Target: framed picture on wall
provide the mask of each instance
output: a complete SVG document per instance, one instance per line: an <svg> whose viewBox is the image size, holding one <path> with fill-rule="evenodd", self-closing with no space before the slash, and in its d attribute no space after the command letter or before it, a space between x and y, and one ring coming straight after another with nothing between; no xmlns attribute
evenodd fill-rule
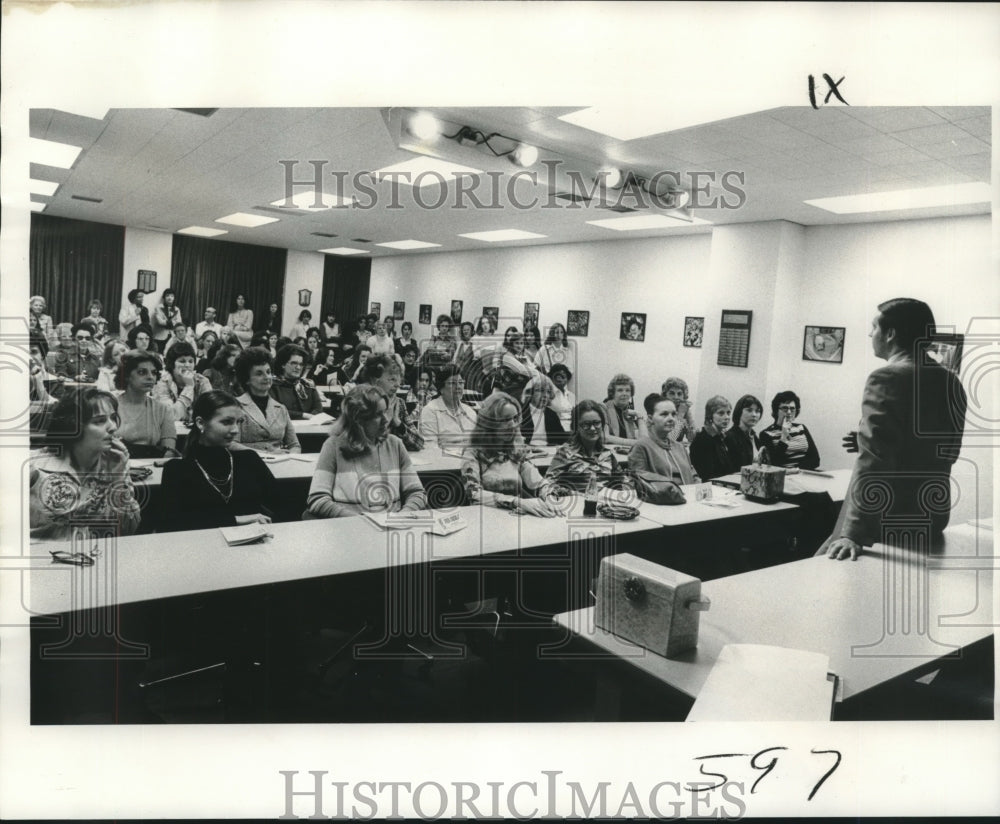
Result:
<svg viewBox="0 0 1000 824"><path fill-rule="evenodd" d="M702 348L704 326L704 317L697 317L690 316L685 317L683 339L683 347Z"/></svg>
<svg viewBox="0 0 1000 824"><path fill-rule="evenodd" d="M396 320L403 320L405 316L405 302L397 301L393 303L393 318Z"/></svg>
<svg viewBox="0 0 1000 824"><path fill-rule="evenodd" d="M531 327L538 328L539 314L539 303L530 303L526 302L524 305L523 322L522 330Z"/></svg>
<svg viewBox="0 0 1000 824"><path fill-rule="evenodd" d="M936 332L931 336L931 340L926 349L926 357L959 374L960 370L964 339L962 334Z"/></svg>
<svg viewBox="0 0 1000 824"><path fill-rule="evenodd" d="M153 270L148 270L138 269L137 289L149 294L156 291L157 272Z"/></svg>
<svg viewBox="0 0 1000 824"><path fill-rule="evenodd" d="M370 302L369 314L373 314L381 317L381 302Z"/></svg>
<svg viewBox="0 0 1000 824"><path fill-rule="evenodd" d="M483 306L482 311L482 316L491 318L493 327L495 330L498 324L499 312L499 306Z"/></svg>
<svg viewBox="0 0 1000 824"><path fill-rule="evenodd" d="M803 360L832 363L842 363L845 332L845 327L828 327L807 325L804 332L803 349Z"/></svg>
<svg viewBox="0 0 1000 824"><path fill-rule="evenodd" d="M450 315L453 324L457 325L461 323L463 314L463 300L451 300L451 308Z"/></svg>
<svg viewBox="0 0 1000 824"><path fill-rule="evenodd" d="M626 312L621 314L620 339L625 340L639 342L644 342L646 329L646 321L647 315L644 313L630 313Z"/></svg>
<svg viewBox="0 0 1000 824"><path fill-rule="evenodd" d="M590 312L587 310L568 310L567 317L566 330L567 336L575 336L584 337L588 336L589 326L589 318Z"/></svg>
<svg viewBox="0 0 1000 824"><path fill-rule="evenodd" d="M426 304L420 304L419 309L418 322L421 324L431 324L432 310L432 305Z"/></svg>

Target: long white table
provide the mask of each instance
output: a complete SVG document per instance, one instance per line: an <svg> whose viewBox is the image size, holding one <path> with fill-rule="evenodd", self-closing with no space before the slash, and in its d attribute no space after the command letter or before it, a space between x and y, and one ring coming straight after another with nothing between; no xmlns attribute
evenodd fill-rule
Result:
<svg viewBox="0 0 1000 824"><path fill-rule="evenodd" d="M842 503L846 496L848 484L852 473L852 469L836 469L816 472L802 471L786 475L784 486L784 496L789 497L810 493L826 493L834 503ZM739 485L741 477L738 472L715 479L723 483Z"/></svg>
<svg viewBox="0 0 1000 824"><path fill-rule="evenodd" d="M993 634L992 595L993 533L965 524L948 529L927 558L918 553L877 546L864 552L855 562L816 557L706 582L701 592L711 600L711 609L701 614L698 647L673 659L664 658L634 645L594 625L594 607L557 615L554 620L592 648L648 674L691 698L696 698L724 646L733 643L765 644L824 653L830 657L830 669L839 679L838 701L849 698Z"/></svg>

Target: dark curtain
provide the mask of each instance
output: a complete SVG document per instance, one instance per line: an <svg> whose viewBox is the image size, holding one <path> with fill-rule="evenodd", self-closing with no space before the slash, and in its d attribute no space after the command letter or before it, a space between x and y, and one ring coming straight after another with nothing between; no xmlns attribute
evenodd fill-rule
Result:
<svg viewBox="0 0 1000 824"><path fill-rule="evenodd" d="M335 255L325 255L322 296L319 315L314 311L314 321L320 323L325 317L326 313L332 311L340 324L343 334L354 327L354 323L358 317L368 313L371 264L371 259L347 258Z"/></svg>
<svg viewBox="0 0 1000 824"><path fill-rule="evenodd" d="M234 310L237 293L245 296L247 308L253 310L255 331L265 324L269 305L276 302L280 307L283 294L287 253L286 249L230 242L174 234L172 250L171 283L183 316L191 328L204 319L204 309L210 305L217 309L217 322L225 324L230 312Z"/></svg>
<svg viewBox="0 0 1000 824"><path fill-rule="evenodd" d="M88 314L88 303L96 297L104 306L103 316L109 321L109 329L117 330L121 299L125 229L121 226L36 214L31 214L29 264L31 294L46 297L47 311L54 323L77 322Z"/></svg>

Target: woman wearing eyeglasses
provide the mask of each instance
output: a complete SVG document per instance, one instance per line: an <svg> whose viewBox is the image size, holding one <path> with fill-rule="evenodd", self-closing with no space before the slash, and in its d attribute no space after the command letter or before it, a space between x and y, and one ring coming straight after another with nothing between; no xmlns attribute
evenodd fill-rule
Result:
<svg viewBox="0 0 1000 824"><path fill-rule="evenodd" d="M518 437L522 414L520 405L513 397L502 392L495 392L486 399L479 408L476 424L470 438L470 444L464 455L461 473L468 496L472 502L495 506L542 517L553 517L559 514L557 508L550 503L540 474L532 462L527 459L522 439Z"/></svg>
<svg viewBox="0 0 1000 824"><path fill-rule="evenodd" d="M119 411L121 422L119 434L132 457L140 458L180 456L176 449L176 429L174 415L170 405L150 397L150 392L156 385L162 370L160 357L156 353L132 351L123 356L121 368L117 377L118 388L124 390L119 399Z"/></svg>
<svg viewBox="0 0 1000 824"><path fill-rule="evenodd" d="M304 378L303 373L310 360L305 348L290 343L279 350L274 365L278 377L273 381L270 391L271 396L286 408L292 420L307 419L323 412L322 401L313 381Z"/></svg>
<svg viewBox="0 0 1000 824"><path fill-rule="evenodd" d="M367 511L403 511L420 510L426 507L426 494L401 440L389 432L388 398L380 389L370 384L362 384L351 390L344 399L341 417L335 430L323 445L307 498L307 516L317 518L345 517Z"/></svg>
<svg viewBox="0 0 1000 824"><path fill-rule="evenodd" d="M607 417L605 405L586 398L576 405L572 413L572 427L569 441L558 448L546 474L545 483L547 489L565 487L582 493L586 491L592 477L597 479L599 485L609 485L620 473L619 465L612 450L605 445L604 439Z"/></svg>
<svg viewBox="0 0 1000 824"><path fill-rule="evenodd" d="M192 409L193 420L183 459L167 463L164 467L161 487L163 501L161 531L201 529L271 522L272 513L269 507L277 499L278 493L274 477L257 452L241 447L237 442L244 414L240 404L228 393L213 390L199 396Z"/></svg>
<svg viewBox="0 0 1000 824"><path fill-rule="evenodd" d="M767 450L770 461L774 466L816 469L820 464L820 457L814 441L807 428L797 420L801 407L800 399L794 391L786 390L775 395L771 403L774 423L760 432L760 442Z"/></svg>
<svg viewBox="0 0 1000 824"><path fill-rule="evenodd" d="M29 511L31 540L70 540L76 535L89 535L98 530L116 529L119 536L135 533L140 523L140 507L135 498L128 465L129 454L123 442L117 437L120 424L117 398L94 387L70 388L52 410L46 437L55 449L32 460L30 472Z"/></svg>

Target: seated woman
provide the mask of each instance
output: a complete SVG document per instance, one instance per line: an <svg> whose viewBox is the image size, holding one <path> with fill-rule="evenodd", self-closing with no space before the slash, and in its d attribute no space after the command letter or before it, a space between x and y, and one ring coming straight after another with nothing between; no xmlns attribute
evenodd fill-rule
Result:
<svg viewBox="0 0 1000 824"><path fill-rule="evenodd" d="M306 377L318 386L325 386L330 385L331 379L335 385L339 380L338 374L339 368L337 361L340 349L320 350L319 359L306 372Z"/></svg>
<svg viewBox="0 0 1000 824"><path fill-rule="evenodd" d="M307 309L303 309L300 313L296 322L292 326L288 333L289 338L292 340L299 337L306 338L308 334L308 330L312 324L312 313Z"/></svg>
<svg viewBox="0 0 1000 824"><path fill-rule="evenodd" d="M121 365L123 355L129 351L127 345L121 340L115 339L106 343L102 355L102 362L95 385L103 391L112 392L118 387L116 381Z"/></svg>
<svg viewBox="0 0 1000 824"><path fill-rule="evenodd" d="M524 353L526 358L534 365L542 347L541 334L536 326L530 325L525 327L523 334L525 345Z"/></svg>
<svg viewBox="0 0 1000 824"><path fill-rule="evenodd" d="M150 396L151 391L160 377L162 366L158 353L133 351L125 353L117 380L117 387L123 391L119 398L119 413L121 421L119 435L133 458L168 457L177 456L175 419L171 406Z"/></svg>
<svg viewBox="0 0 1000 824"><path fill-rule="evenodd" d="M691 442L689 451L692 464L700 478L705 481L735 472L738 468L729 453L725 438L725 433L730 424L732 408L728 400L722 396L714 396L706 402L704 427L696 434Z"/></svg>
<svg viewBox="0 0 1000 824"><path fill-rule="evenodd" d="M127 334L127 341L130 350L149 351L152 347L152 338L153 334L152 329L148 324L140 324L133 327Z"/></svg>
<svg viewBox="0 0 1000 824"><path fill-rule="evenodd" d="M306 515L318 518L330 518L354 515L364 511L406 511L423 509L426 505L426 494L401 440L389 433L387 397L374 385L364 384L353 388L345 397L338 429L324 442L308 494Z"/></svg>
<svg viewBox="0 0 1000 824"><path fill-rule="evenodd" d="M46 314L47 302L43 296L35 295L29 298L29 332L37 332L43 336L49 346L55 345L57 339L55 329L51 316Z"/></svg>
<svg viewBox="0 0 1000 824"><path fill-rule="evenodd" d="M30 535L31 541L65 541L80 535L87 537L96 532L129 535L136 531L140 522L140 510L129 474L128 451L117 435L119 426L118 403L114 396L95 387L69 388L52 410L46 437L55 450L33 458L30 465L29 510Z"/></svg>
<svg viewBox="0 0 1000 824"><path fill-rule="evenodd" d="M243 393L235 374L235 362L241 351L240 345L232 344L222 344L216 346L210 365L203 373L204 377L209 381L213 390L225 392L235 397Z"/></svg>
<svg viewBox="0 0 1000 824"><path fill-rule="evenodd" d="M495 392L480 405L475 426L464 454L461 472L467 494L473 503L495 506L544 517L553 517L560 512L549 500L542 477L516 440L521 419L521 407L514 398L504 393Z"/></svg>
<svg viewBox="0 0 1000 824"><path fill-rule="evenodd" d="M173 334L165 342L162 354L165 356L172 346L182 342L190 342L193 336L193 332L189 330L185 323L182 321L175 324L173 328Z"/></svg>
<svg viewBox="0 0 1000 824"><path fill-rule="evenodd" d="M406 350L411 349L415 350L419 360L420 352L419 344L413 336L413 327L411 322L407 321L401 324L399 337L395 339L394 344L396 353L403 357Z"/></svg>
<svg viewBox="0 0 1000 824"><path fill-rule="evenodd" d="M376 321L374 328L374 334L368 338L367 343L371 348L373 355L385 354L390 355L395 355L395 341L389 333L385 324L383 321Z"/></svg>
<svg viewBox="0 0 1000 824"><path fill-rule="evenodd" d="M436 386L440 396L427 402L420 414L419 430L426 443L437 443L443 449L450 446L464 446L475 427L477 422L476 413L468 406L462 403L465 382L455 364L449 364L434 373Z"/></svg>
<svg viewBox="0 0 1000 824"><path fill-rule="evenodd" d="M460 324L460 338L457 344L453 361L456 365L463 376L468 380L470 370L475 359L476 348L472 340L474 328L471 322L466 321Z"/></svg>
<svg viewBox="0 0 1000 824"><path fill-rule="evenodd" d="M614 445L633 445L642 434L638 415L633 406L633 398L635 391L635 384L628 375L620 373L613 376L608 386L607 397L604 403L607 415L607 429L605 433L605 442Z"/></svg>
<svg viewBox="0 0 1000 824"><path fill-rule="evenodd" d="M218 334L212 330L206 330L197 341L196 352L197 363L196 366L196 371L202 372L210 366L213 358L213 353L216 349L220 340Z"/></svg>
<svg viewBox="0 0 1000 824"><path fill-rule="evenodd" d="M617 480L621 474L618 462L613 452L604 445L604 434L607 423L606 406L585 398L575 406L572 415L572 429L568 442L559 447L545 476L545 484L553 489L565 487L581 493L586 491L592 477L596 478L600 486L606 486Z"/></svg>
<svg viewBox="0 0 1000 824"><path fill-rule="evenodd" d="M290 344L280 349L274 363L278 377L273 381L270 391L271 396L287 409L289 415L293 420L306 419L323 412L322 401L313 382L301 377L309 359L306 350L294 344Z"/></svg>
<svg viewBox="0 0 1000 824"><path fill-rule="evenodd" d="M281 314L279 305L272 302L269 306L268 310L262 319L256 331L259 333L263 332L268 333L272 332L276 335L280 335L281 329ZM259 345L251 338L251 346Z"/></svg>
<svg viewBox="0 0 1000 824"><path fill-rule="evenodd" d="M417 376L411 387L406 399L407 408L411 408L411 413L417 417L418 421L423 410L430 401L438 398L438 393L434 385L434 375L427 369L415 368Z"/></svg>
<svg viewBox="0 0 1000 824"><path fill-rule="evenodd" d="M422 355L421 365L436 371L441 369L453 361L456 348L456 343L452 334L452 322L449 315L440 314L436 322L436 332L432 337Z"/></svg>
<svg viewBox="0 0 1000 824"><path fill-rule="evenodd" d="M366 344L361 344L355 347L354 352L350 358L344 362L338 374L339 383L343 385L353 385L357 383L358 377L371 353L371 348Z"/></svg>
<svg viewBox="0 0 1000 824"><path fill-rule="evenodd" d="M326 351L322 345L318 330L313 329L306 340L307 366L303 373L306 378L312 380L312 372L316 365L325 361L326 355Z"/></svg>
<svg viewBox="0 0 1000 824"><path fill-rule="evenodd" d="M743 466L753 463L760 447L760 443L754 429L762 416L763 408L761 402L753 395L744 395L737 401L733 414L733 423L725 436L726 445L734 465L733 471L738 471Z"/></svg>
<svg viewBox="0 0 1000 824"><path fill-rule="evenodd" d="M556 413L563 431L567 433L572 433L572 413L576 403L575 394L567 387L572 378L572 373L566 365L561 363L554 363L549 371L548 375L554 387L554 394L549 403L549 408Z"/></svg>
<svg viewBox="0 0 1000 824"><path fill-rule="evenodd" d="M80 321L87 320L95 326L94 341L102 346L107 342L107 331L108 323L107 319L103 317L103 305L101 301L95 298L88 303L88 315Z"/></svg>
<svg viewBox="0 0 1000 824"><path fill-rule="evenodd" d="M415 348L405 348L401 356L403 372L403 385L408 386L412 389L416 384L419 378L421 371L427 371L417 365L417 353Z"/></svg>
<svg viewBox="0 0 1000 824"><path fill-rule="evenodd" d="M319 327L321 343L321 347L326 350L339 350L341 345L341 329L335 313L332 311L327 311Z"/></svg>
<svg viewBox="0 0 1000 824"><path fill-rule="evenodd" d="M558 416L549 406L555 394L555 386L549 378L539 373L528 382L521 394L522 416L520 428L526 444L533 446L554 446L564 443L568 434L563 428Z"/></svg>
<svg viewBox="0 0 1000 824"><path fill-rule="evenodd" d="M511 371L524 376L529 380L538 374L532 359L526 352L524 335L515 330L506 336L504 344L504 352L497 367L501 369L505 368Z"/></svg>
<svg viewBox="0 0 1000 824"><path fill-rule="evenodd" d="M535 364L537 368L543 371L551 377L551 369L556 365L564 365L572 373L576 368L574 353L567 342L565 327L560 323L554 323L549 329L544 346L540 349L535 357Z"/></svg>
<svg viewBox="0 0 1000 824"><path fill-rule="evenodd" d="M224 392L212 390L199 396L193 408L193 423L182 460L169 462L164 466L161 486L163 503L160 531L202 529L272 522L270 506L279 496L274 477L256 451L239 448L237 441L244 412L234 397Z"/></svg>
<svg viewBox="0 0 1000 824"><path fill-rule="evenodd" d="M423 438L417 434L417 423L407 410L405 401L398 394L401 383L401 370L393 354L379 354L368 359L359 376L359 385L373 385L385 395L387 400L387 415L389 422L389 432L402 440L408 451L419 451L423 446Z"/></svg>
<svg viewBox="0 0 1000 824"><path fill-rule="evenodd" d="M675 427L671 436L673 440L687 444L691 442L698 430L693 418L689 396L688 384L683 379L676 377L668 377L661 386L661 394L665 397L674 402L677 411Z"/></svg>
<svg viewBox="0 0 1000 824"><path fill-rule="evenodd" d="M244 348L248 347L253 336L254 320L254 312L246 306L246 300L244 294L236 294L234 305L228 317L226 325L238 341L238 345Z"/></svg>
<svg viewBox="0 0 1000 824"><path fill-rule="evenodd" d="M48 350L48 341L40 331L32 329L29 333L29 427L32 433L44 432L47 426L48 413L58 400L49 392L46 383L49 378L45 365L45 360Z"/></svg>
<svg viewBox="0 0 1000 824"><path fill-rule="evenodd" d="M678 484L692 484L700 481L692 466L686 450L670 437L676 423L676 408L674 402L663 396L655 393L647 396L644 400L644 408L647 414L646 426L647 434L634 444L629 454L629 470L634 471L647 471L668 478Z"/></svg>
<svg viewBox="0 0 1000 824"><path fill-rule="evenodd" d="M196 358L194 348L188 343L179 343L171 347L165 358L165 370L157 383L152 390L152 398L167 403L172 409L175 420L190 424L191 418L191 408L198 396L204 392L211 391L211 385L207 379L195 371Z"/></svg>
<svg viewBox="0 0 1000 824"><path fill-rule="evenodd" d="M793 391L787 390L774 395L771 406L774 423L760 433L760 444L766 448L771 464L783 467L796 467L804 469L816 469L820 463L820 457L813 438L805 426L797 421L801 406L799 397Z"/></svg>
<svg viewBox="0 0 1000 824"><path fill-rule="evenodd" d="M264 452L301 453L301 449L287 409L271 397L270 392L273 381L271 369L272 360L267 350L259 347L250 347L239 355L235 364L236 379L246 391L236 399L243 412L239 427L239 441L245 446Z"/></svg>

